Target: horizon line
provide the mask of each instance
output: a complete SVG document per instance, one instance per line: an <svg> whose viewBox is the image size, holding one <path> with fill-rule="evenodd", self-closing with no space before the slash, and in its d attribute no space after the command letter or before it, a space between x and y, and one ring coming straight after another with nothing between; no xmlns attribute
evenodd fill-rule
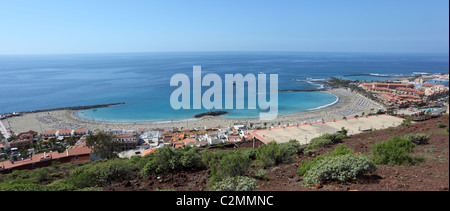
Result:
<svg viewBox="0 0 450 211"><path fill-rule="evenodd" d="M0 56L40 56L63 55L95 55L116 54L136 54L159 53L349 53L372 54L415 54L434 55L432 54L439 55L449 55L450 52L411 52L391 51L387 52L369 51L312 51L290 50L231 50L221 50L211 51L206 50L204 51L145 51L125 52L127 51L121 52L88 52L84 53L78 52L79 53L74 52L68 53L30 53L4 54L0 54Z"/></svg>

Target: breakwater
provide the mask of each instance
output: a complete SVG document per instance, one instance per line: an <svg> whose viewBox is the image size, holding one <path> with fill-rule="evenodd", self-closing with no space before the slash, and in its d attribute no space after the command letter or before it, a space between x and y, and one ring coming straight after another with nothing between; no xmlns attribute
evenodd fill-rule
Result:
<svg viewBox="0 0 450 211"><path fill-rule="evenodd" d="M45 112L57 111L66 110L74 110L72 111L81 110L86 110L91 109L102 108L119 105L124 105L125 103L123 102L119 102L121 103L102 104L98 105L80 106L70 107L57 108L49 109L45 109L29 111L18 112L2 114L6 118L19 115L26 114L34 113Z"/></svg>

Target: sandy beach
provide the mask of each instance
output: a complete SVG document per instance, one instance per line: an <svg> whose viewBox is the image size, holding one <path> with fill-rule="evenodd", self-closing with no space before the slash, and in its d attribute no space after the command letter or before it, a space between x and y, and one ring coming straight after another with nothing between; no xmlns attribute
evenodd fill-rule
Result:
<svg viewBox="0 0 450 211"><path fill-rule="evenodd" d="M249 125L253 122L253 127L264 127L265 122L258 119L231 119L220 117L205 117L195 120L171 122L157 122L135 123L116 123L94 122L84 120L77 118L72 110L63 110L59 111L43 112L25 114L22 116L1 120L6 127L9 127L16 133L32 130L39 132L51 130L59 130L70 129L87 128L94 131L99 130L107 130L113 128L121 128L127 130L136 130L142 128L161 128L165 129L176 128L200 128L205 127L209 128L220 127L226 127L241 124ZM367 114L378 111L382 106L360 95L344 89L334 89L326 91L337 96L340 99L334 104L326 107L294 114L277 117L274 121L267 122L268 127L272 125L276 126L291 123L303 124L324 121L331 121L345 118L352 118L356 115L361 116L363 112Z"/></svg>

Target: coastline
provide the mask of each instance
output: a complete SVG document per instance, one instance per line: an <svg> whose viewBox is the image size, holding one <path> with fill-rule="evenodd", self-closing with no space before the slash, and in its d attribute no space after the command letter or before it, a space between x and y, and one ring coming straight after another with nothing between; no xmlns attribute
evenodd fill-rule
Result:
<svg viewBox="0 0 450 211"><path fill-rule="evenodd" d="M173 128L199 128L228 127L237 124L252 124L256 127L264 127L264 121L261 121L257 118L244 118L240 119L236 118L214 117L209 116L198 119L189 119L174 121L144 122L120 123L122 122L98 122L81 119L74 114L75 110L54 110L56 111L30 113L26 113L22 116L14 117L4 120L5 126L11 125L13 131L17 133L32 130L39 132L50 130L75 129L80 128L88 128L93 131L98 130L105 130L113 128L121 128L127 130L136 130L140 128L149 128L147 129L160 128L166 129ZM375 104L368 99L356 93L352 93L343 88L326 90L326 92L332 94L338 98L334 103L318 107L312 110L279 116L275 120L266 122L268 127L274 125L292 123L302 124L303 123L313 123L319 121L331 121L337 119L341 119L344 117L351 118L355 115L361 115L362 112L369 113L374 109L378 110L380 106ZM357 102L360 101L368 102L369 106L356 106Z"/></svg>

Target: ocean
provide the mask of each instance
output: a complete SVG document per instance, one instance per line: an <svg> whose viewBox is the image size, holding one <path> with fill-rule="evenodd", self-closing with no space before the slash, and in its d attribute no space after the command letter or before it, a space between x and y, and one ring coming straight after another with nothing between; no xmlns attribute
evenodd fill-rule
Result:
<svg viewBox="0 0 450 211"><path fill-rule="evenodd" d="M361 80L384 80L388 78L377 77L376 74L392 76L399 75L411 75L419 73L449 73L449 54L390 54L368 53L318 53L296 52L183 52L181 53L137 53L57 55L22 55L0 56L0 113L20 112L33 110L124 102L124 105L75 112L78 117L95 121L124 122L167 121L190 119L195 115L209 110L174 110L170 105L170 96L177 87L170 87L170 79L174 74L183 73L192 78L193 65L202 65L202 74L216 73L224 79L225 74L252 74L256 76L260 73L279 75L279 89L320 89L321 83L312 83L311 80L325 80L332 76L346 79ZM336 102L336 96L323 92L279 92L279 115L285 115L309 110ZM233 110L222 117L231 118L257 118L260 110ZM352 74L375 74L371 76L360 76L344 77ZM204 92L209 87L203 87Z"/></svg>

